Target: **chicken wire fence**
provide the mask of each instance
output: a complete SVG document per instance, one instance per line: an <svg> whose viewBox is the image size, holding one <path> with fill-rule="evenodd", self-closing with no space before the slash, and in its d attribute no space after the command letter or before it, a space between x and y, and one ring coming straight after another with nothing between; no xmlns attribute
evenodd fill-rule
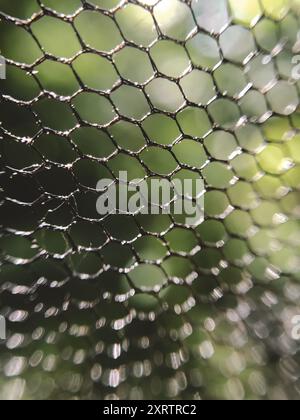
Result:
<svg viewBox="0 0 300 420"><path fill-rule="evenodd" d="M0 344L0 399L299 399L300 385L299 342L292 336L293 321L300 313L299 297L300 235L299 223L300 205L300 145L299 84L292 76L299 44L299 2L283 0L88 0L30 0L14 2L1 0L0 46L6 67L6 79L1 81L1 164L0 311L7 321L7 339ZM205 220L198 227L189 227L177 215L111 215L103 218L96 213L97 180L109 177L117 186L119 171L127 171L130 178L203 179L205 183Z"/></svg>

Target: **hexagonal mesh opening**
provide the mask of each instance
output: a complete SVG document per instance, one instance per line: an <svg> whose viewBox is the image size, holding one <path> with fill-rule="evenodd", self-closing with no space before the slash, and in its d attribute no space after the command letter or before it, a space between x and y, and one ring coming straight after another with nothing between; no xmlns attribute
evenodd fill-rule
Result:
<svg viewBox="0 0 300 420"><path fill-rule="evenodd" d="M300 144L299 83L293 76L299 50L299 0L42 0L1 1L0 50L7 72L1 84L0 162L0 314L7 319L7 339L0 341L0 399L299 399L300 359L294 321L300 313L300 223ZM180 216L163 214L147 215L139 214L99 216L96 211L97 182L104 178L119 186L119 172L128 172L128 179L204 179L205 188L205 220L196 227L188 226Z"/></svg>

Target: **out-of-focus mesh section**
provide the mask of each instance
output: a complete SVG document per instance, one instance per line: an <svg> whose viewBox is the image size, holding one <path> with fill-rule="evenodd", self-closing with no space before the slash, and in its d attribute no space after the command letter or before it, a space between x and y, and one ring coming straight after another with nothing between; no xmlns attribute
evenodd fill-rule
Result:
<svg viewBox="0 0 300 420"><path fill-rule="evenodd" d="M299 83L291 79L299 22L297 7L300 1L276 0L63 0L1 0L0 47L7 64L7 79L1 82L1 198L0 211L1 235L0 312L8 319L8 340L0 346L0 397L22 399L69 398L92 399L154 399L167 398L190 399L299 399L300 385L299 343L290 339L291 317L299 315L300 215L300 146ZM96 182L108 177L117 183L119 170L127 170L130 178L204 178L206 188L205 221L196 228L187 227L180 218L171 215L99 217L96 212Z"/></svg>

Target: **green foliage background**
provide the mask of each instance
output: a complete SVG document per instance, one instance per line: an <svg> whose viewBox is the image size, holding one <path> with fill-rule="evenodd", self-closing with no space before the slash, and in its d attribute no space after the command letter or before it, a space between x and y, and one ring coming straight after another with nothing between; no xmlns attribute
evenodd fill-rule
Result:
<svg viewBox="0 0 300 420"><path fill-rule="evenodd" d="M7 65L7 81L1 81L0 115L3 127L19 139L4 133L1 143L2 198L12 197L1 202L1 236L0 309L9 319L9 341L0 347L0 397L22 399L69 398L93 399L114 398L293 399L298 399L298 345L288 337L288 320L299 311L300 230L299 226L300 146L298 109L290 116L273 116L264 123L254 122L235 131L239 144L192 141L197 130L206 132L206 120L199 115L181 113L181 127L164 112L152 114L137 126L126 117L141 120L151 108L137 89L124 84L117 90L120 80L111 58L123 76L143 84L153 76L153 69L144 50L118 49L107 59L103 55L77 54L83 49L71 24L47 14L44 9L44 16L28 25L27 31L2 19L0 23L0 49L3 56L17 62L36 65L31 72L24 66ZM161 176L168 176L178 165L174 156L185 165L176 177L204 177L209 188L206 198L206 221L194 231L187 229L171 229L168 216L136 217L137 223L123 216L114 216L105 222L105 233L95 213L95 186L98 179L117 176L119 170L128 170L131 179L144 177L149 171ZM298 2L264 0L265 25L261 35L255 26L252 30L266 50L273 45L275 32L284 33L287 45L275 59L277 78L288 81L292 68L293 47L299 29ZM101 15L90 12L75 18L75 27L87 43L100 50L108 50L125 42L116 27ZM153 52L154 61L173 74L181 74L186 64L181 50L172 41ZM102 131L80 124L69 106L70 97L83 86L110 92L124 118L119 118L109 102L97 94L83 95L72 100L73 107L84 121L108 126ZM41 11L38 1L31 0L0 0L0 11L24 20ZM121 18L131 37L135 33L141 36L141 42L151 41L151 24L138 12ZM258 2L230 0L234 23L246 26L257 13ZM82 5L80 0L44 0L45 7L71 16ZM159 87L153 87L152 93L158 107L174 108L177 98L175 90L164 96ZM216 111L215 118L230 130L235 118L225 104ZM96 0L89 2L108 12L121 4L118 0ZM169 31L184 32L184 22L175 13ZM3 100L3 94L22 101L33 101L32 112L16 103ZM234 90L238 81L224 71L225 85ZM250 119L260 108L260 103L255 101L246 108ZM289 91L286 98L277 97L267 105L274 111L279 100L289 101ZM68 196L78 186L74 198L64 201L53 196ZM49 129L32 142L38 127ZM54 195L41 197L40 185ZM176 143L183 125L187 137ZM227 216L223 216L230 203L236 209ZM13 198L34 205L16 206ZM107 231L116 239L106 245ZM84 218L75 222L74 210ZM233 157L232 152L239 147L242 153ZM211 88L208 79L203 95ZM169 64L166 57L177 58ZM42 52L33 37L40 41ZM186 89L193 92L193 83ZM40 94L46 90L52 95Z"/></svg>

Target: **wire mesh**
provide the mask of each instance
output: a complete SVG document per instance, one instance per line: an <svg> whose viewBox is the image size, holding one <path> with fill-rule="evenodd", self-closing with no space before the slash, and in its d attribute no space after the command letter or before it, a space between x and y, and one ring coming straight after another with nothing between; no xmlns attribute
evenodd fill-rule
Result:
<svg viewBox="0 0 300 420"><path fill-rule="evenodd" d="M0 49L6 63L6 80L0 81L1 135L1 196L0 207L1 233L0 312L7 318L8 338L0 347L0 399L299 399L299 343L291 337L292 318L300 314L299 299L300 230L299 225L300 150L299 83L291 77L299 30L299 2L280 0L143 0L82 0L7 1L1 0ZM118 184L118 173L127 170L130 178L200 178L205 180L205 221L195 228L186 225L180 217L173 215L115 215L100 217L96 211L96 182L106 177Z"/></svg>

